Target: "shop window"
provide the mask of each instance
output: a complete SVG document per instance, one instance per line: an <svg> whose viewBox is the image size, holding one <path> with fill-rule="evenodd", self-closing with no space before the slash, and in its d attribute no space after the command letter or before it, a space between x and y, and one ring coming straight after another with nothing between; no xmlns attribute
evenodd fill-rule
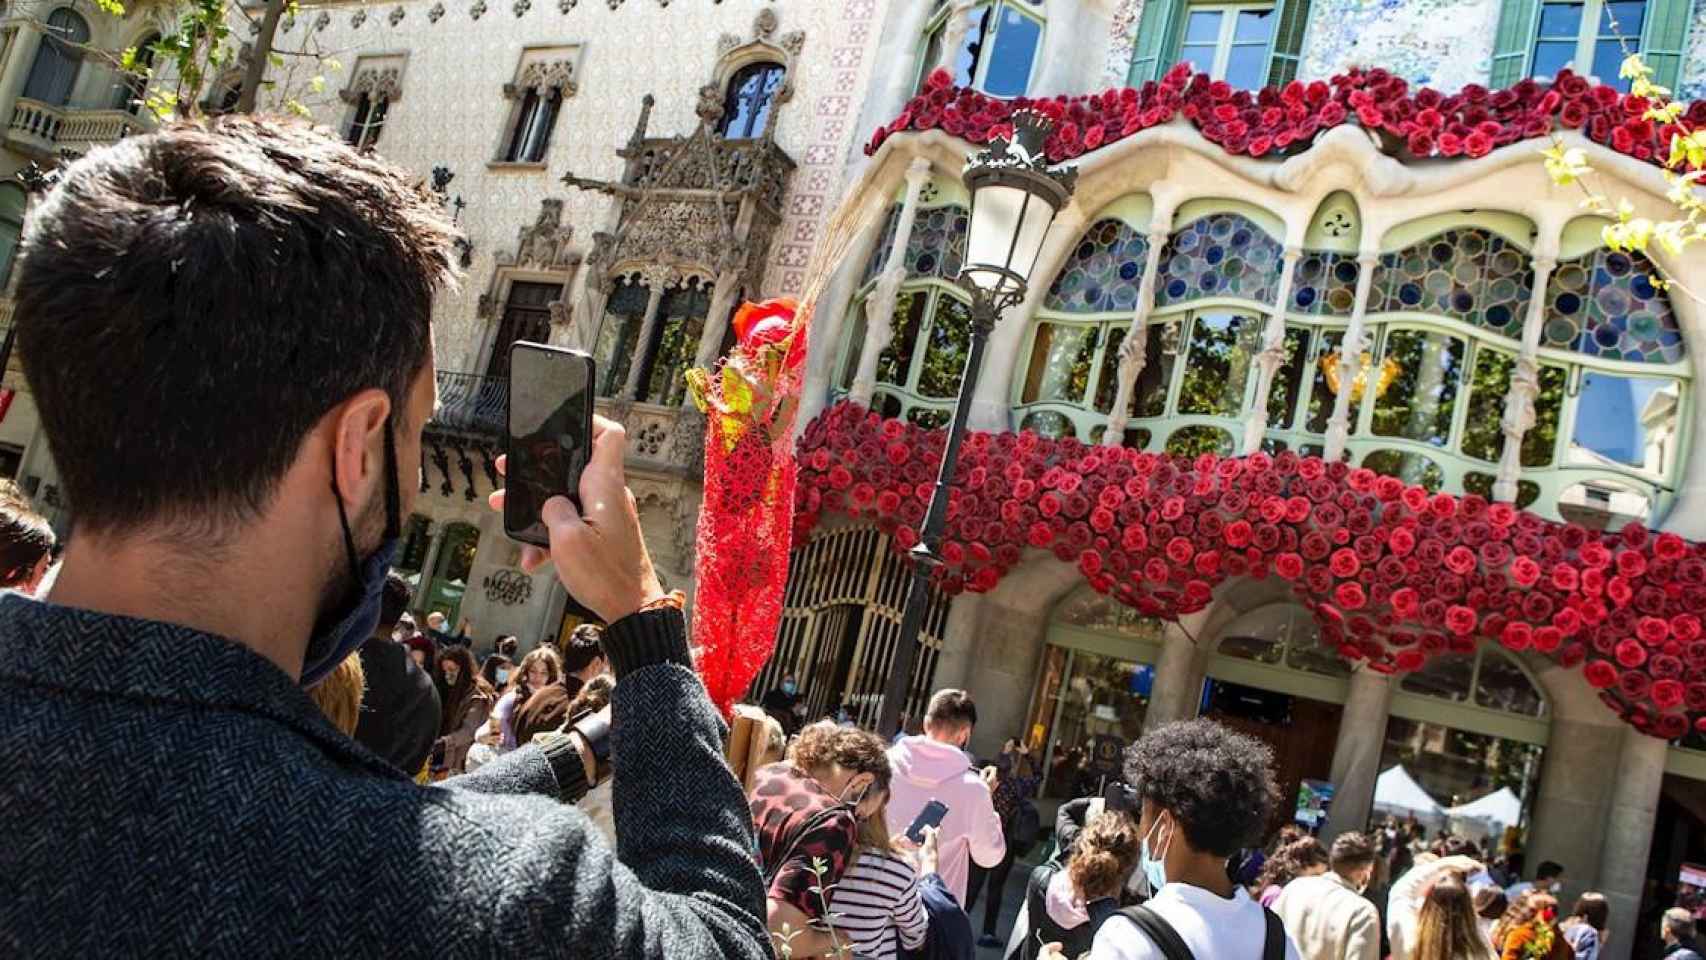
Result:
<svg viewBox="0 0 1706 960"><path fill-rule="evenodd" d="M365 92L358 95L351 121L346 132L346 141L359 151L371 150L376 146L389 108L389 100Z"/></svg>
<svg viewBox="0 0 1706 960"><path fill-rule="evenodd" d="M42 37L24 87L22 97L55 106L69 104L82 64L82 50L90 41L90 27L83 17L69 8L63 7L53 10L42 29Z"/></svg>
<svg viewBox="0 0 1706 960"><path fill-rule="evenodd" d="M1244 614L1224 629L1216 651L1222 655L1274 666L1283 666L1332 677L1348 677L1350 670L1338 653L1322 646L1318 624L1310 612L1290 604L1263 606Z"/></svg>
<svg viewBox="0 0 1706 960"><path fill-rule="evenodd" d="M479 541L479 529L469 524L453 523L445 528L424 604L424 610L444 612L448 622L453 625L459 623L460 607L474 563Z"/></svg>
<svg viewBox="0 0 1706 960"><path fill-rule="evenodd" d="M1373 807L1376 824L1389 818L1419 824L1431 835L1450 826L1452 832L1488 846L1498 847L1508 829L1520 829L1527 822L1530 799L1539 785L1544 749L1535 744L1429 722L1394 716L1388 719Z"/></svg>
<svg viewBox="0 0 1706 960"><path fill-rule="evenodd" d="M891 342L878 357L876 382L892 387L895 394L909 397L909 408L918 407L912 422L936 426L947 421L953 400L957 397L969 350L970 313L960 294L948 286L931 284L903 290L897 298Z"/></svg>
<svg viewBox="0 0 1706 960"><path fill-rule="evenodd" d="M766 61L749 64L737 71L729 81L725 95L724 112L719 129L720 135L726 139L745 139L762 137L767 131L777 94L781 88L786 72L781 64Z"/></svg>
<svg viewBox="0 0 1706 960"><path fill-rule="evenodd" d="M1112 411L1119 385L1119 375L1120 351L1130 328L1123 326L1111 326L1105 327L1107 342L1102 355L1100 371L1097 380L1094 408L1099 411Z"/></svg>
<svg viewBox="0 0 1706 960"><path fill-rule="evenodd" d="M637 400L665 405L679 405L685 398L685 372L695 361L710 301L711 282L698 278L691 278L665 292L661 299L652 342L649 346L648 367L642 375L641 387Z"/></svg>
<svg viewBox="0 0 1706 960"><path fill-rule="evenodd" d="M1312 373L1312 382L1304 428L1308 433L1325 434L1335 408L1337 391L1345 385L1328 374L1331 361L1314 363ZM1319 335L1318 355L1325 361L1336 356L1343 339L1343 333L1339 331L1322 331ZM1353 391L1352 403L1349 414L1353 431L1356 424L1356 410L1355 403L1362 391L1354 380L1350 387Z"/></svg>
<svg viewBox="0 0 1706 960"><path fill-rule="evenodd" d="M1483 648L1472 654L1441 654L1431 657L1421 669L1405 676L1399 688L1404 692L1456 703L1473 703L1478 706L1527 717L1541 717L1547 712L1545 698L1526 672L1508 655L1497 649Z"/></svg>
<svg viewBox="0 0 1706 960"><path fill-rule="evenodd" d="M16 258L27 201L25 191L16 183L0 183L0 291L9 287L11 271Z"/></svg>
<svg viewBox="0 0 1706 960"><path fill-rule="evenodd" d="M509 374L509 347L516 341L545 342L549 341L550 325L549 304L561 298L563 288L561 284L517 282L511 284L500 320L492 344L485 375L494 378L507 378Z"/></svg>
<svg viewBox="0 0 1706 960"><path fill-rule="evenodd" d="M1284 360L1276 371L1270 390L1267 415L1269 427L1275 429L1290 429L1293 425L1297 402L1304 384L1304 375L1309 363L1309 345L1312 333L1309 328L1287 326L1283 344Z"/></svg>
<svg viewBox="0 0 1706 960"><path fill-rule="evenodd" d="M954 7L947 5L931 15L926 30L919 84L941 63L950 36L958 25L964 31L946 66L956 85L974 87L995 97L1019 97L1027 92L1039 54L1043 29L1041 5L1020 0L985 1L965 11L963 24L953 25Z"/></svg>
<svg viewBox="0 0 1706 960"><path fill-rule="evenodd" d="M497 157L497 162L531 164L544 163L556 123L564 101L577 90L577 47L559 48L531 48L524 50L513 82L504 85L503 94L513 103Z"/></svg>
<svg viewBox="0 0 1706 960"><path fill-rule="evenodd" d="M599 383L598 395L609 397L619 396L625 388L629 370L639 345L639 339L650 297L650 288L638 276L630 275L617 280L607 300L595 354Z"/></svg>
<svg viewBox="0 0 1706 960"><path fill-rule="evenodd" d="M1457 398L1461 382L1466 344L1462 339L1435 332L1416 330L1396 330L1387 335L1384 357L1396 364L1397 370L1389 389L1377 392L1372 431L1378 435L1404 438L1443 447L1450 439Z"/></svg>
<svg viewBox="0 0 1706 960"><path fill-rule="evenodd" d="M1262 86L1266 75L1268 50L1272 37L1275 11L1271 4L1231 4L1193 3L1187 8L1178 61L1190 63L1196 72L1208 73L1214 80L1224 80L1237 89L1254 89Z"/></svg>

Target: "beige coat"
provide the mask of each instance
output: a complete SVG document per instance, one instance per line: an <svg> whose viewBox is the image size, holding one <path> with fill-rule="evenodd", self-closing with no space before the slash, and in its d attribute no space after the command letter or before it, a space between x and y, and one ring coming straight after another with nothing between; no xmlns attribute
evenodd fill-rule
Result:
<svg viewBox="0 0 1706 960"><path fill-rule="evenodd" d="M1281 919L1303 960L1379 960L1381 936L1378 912L1374 904L1358 893L1339 875L1330 871L1320 876L1301 877L1288 883L1272 908Z"/></svg>

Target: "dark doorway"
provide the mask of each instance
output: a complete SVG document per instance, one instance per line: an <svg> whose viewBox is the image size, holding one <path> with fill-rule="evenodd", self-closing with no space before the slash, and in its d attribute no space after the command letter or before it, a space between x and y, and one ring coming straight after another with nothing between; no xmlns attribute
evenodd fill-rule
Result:
<svg viewBox="0 0 1706 960"><path fill-rule="evenodd" d="M1269 745L1274 754L1274 773L1281 797L1269 826L1270 833L1293 819L1299 789L1304 779L1328 781L1342 710L1339 705L1211 679L1207 697L1209 705L1204 715L1234 730L1256 738Z"/></svg>

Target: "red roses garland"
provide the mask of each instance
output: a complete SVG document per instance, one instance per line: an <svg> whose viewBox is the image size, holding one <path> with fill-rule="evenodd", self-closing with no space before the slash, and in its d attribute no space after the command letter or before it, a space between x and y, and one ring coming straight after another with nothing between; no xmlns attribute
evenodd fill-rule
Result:
<svg viewBox="0 0 1706 960"><path fill-rule="evenodd" d="M1513 650L1535 649L1567 667L1580 668L1609 705L1640 730L1670 740L1706 726L1706 637L1695 611L1706 608L1706 546L1632 525L1615 534L1598 533L1472 496L1434 494L1364 469L1295 455L1179 458L1020 433L972 433L966 436L947 518L938 585L948 593L991 591L1030 549L1045 549L1077 567L1093 588L1151 616L1172 619L1207 607L1217 586L1232 577L1282 577L1319 619L1325 644L1384 673L1415 671L1440 652L1469 653L1489 638ZM916 543L945 436L842 402L809 425L799 442L795 524L796 543L829 511L874 520L903 551Z"/></svg>
<svg viewBox="0 0 1706 960"><path fill-rule="evenodd" d="M1042 111L1057 122L1046 148L1051 161L1061 162L1183 115L1207 139L1235 155L1283 155L1307 148L1321 132L1353 120L1377 136L1386 152L1410 158L1484 156L1498 146L1547 136L1557 129L1578 129L1589 139L1637 159L1663 165L1673 133L1706 125L1706 101L1693 102L1677 126L1658 125L1643 117L1651 103L1563 70L1550 85L1526 79L1500 92L1472 84L1449 96L1427 87L1411 91L1408 82L1382 69L1354 69L1325 81L1300 82L1253 91L1239 90L1179 63L1159 82L1087 95L1002 100L969 88L954 87L947 72L938 69L894 121L876 131L865 152L874 153L888 137L903 131L937 129L979 145L1011 132L1010 115L1021 108Z"/></svg>

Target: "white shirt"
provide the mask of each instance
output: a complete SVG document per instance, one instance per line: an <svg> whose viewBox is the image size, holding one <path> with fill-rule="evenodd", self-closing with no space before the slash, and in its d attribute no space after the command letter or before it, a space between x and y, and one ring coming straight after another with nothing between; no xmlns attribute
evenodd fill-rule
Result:
<svg viewBox="0 0 1706 960"><path fill-rule="evenodd" d="M1181 883L1169 883L1145 905L1170 924L1198 960L1262 960L1266 934L1265 910L1240 886L1228 900L1201 888ZM1164 960L1163 952L1127 919L1117 915L1103 924L1095 938L1091 954L1092 960ZM1298 950L1288 935L1285 954L1287 960L1301 960Z"/></svg>

